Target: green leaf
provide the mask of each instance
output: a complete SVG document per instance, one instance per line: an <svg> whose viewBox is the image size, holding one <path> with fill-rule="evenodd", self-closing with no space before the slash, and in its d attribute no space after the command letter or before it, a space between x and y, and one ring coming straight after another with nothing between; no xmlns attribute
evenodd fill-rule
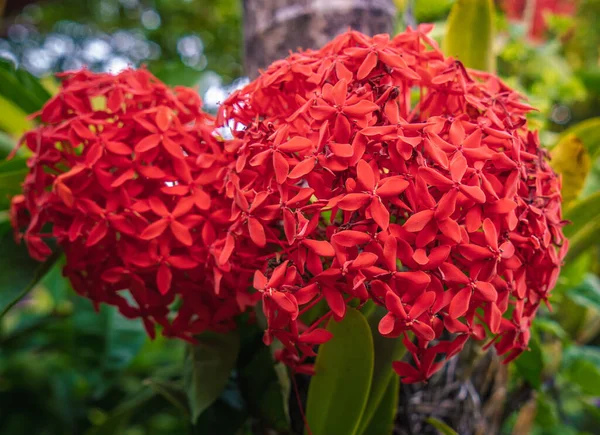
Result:
<svg viewBox="0 0 600 435"><path fill-rule="evenodd" d="M567 208L563 218L572 222L563 229L565 236L570 237L582 228L589 222L600 219L600 190L589 196L574 202Z"/></svg>
<svg viewBox="0 0 600 435"><path fill-rule="evenodd" d="M452 428L442 421L438 419L433 417L429 417L426 421L426 422L435 427L438 431L440 433L443 435L458 435L458 433L452 429Z"/></svg>
<svg viewBox="0 0 600 435"><path fill-rule="evenodd" d="M562 175L562 187L561 191L564 204L567 204L576 199L584 186L585 180L591 168L591 160L588 152L581 139L574 134L563 136L556 146L551 150L551 167L558 173Z"/></svg>
<svg viewBox="0 0 600 435"><path fill-rule="evenodd" d="M593 117L595 118L590 118L578 123L564 131L561 135L561 139L559 141L572 134L582 141L590 155L596 158L596 154L600 151L600 117Z"/></svg>
<svg viewBox="0 0 600 435"><path fill-rule="evenodd" d="M150 386L154 391L162 396L182 412L185 416L189 418L189 411L187 397L185 392L181 386L172 381L151 378L144 381L144 384Z"/></svg>
<svg viewBox="0 0 600 435"><path fill-rule="evenodd" d="M533 333L529 343L529 350L522 353L515 361L515 366L519 374L535 389L539 389L541 385L541 376L543 368L543 361L542 354L538 339Z"/></svg>
<svg viewBox="0 0 600 435"><path fill-rule="evenodd" d="M248 415L244 406L243 399L240 392L234 382L229 382L220 397L207 409L201 414L191 431L192 435L205 435L209 434L228 435L238 435L245 432L240 432L240 429L248 419Z"/></svg>
<svg viewBox="0 0 600 435"><path fill-rule="evenodd" d="M149 388L145 388L121 403L117 407L113 409L104 422L97 426L93 427L86 432L86 435L110 435L123 433L134 411L138 409L156 395L155 391Z"/></svg>
<svg viewBox="0 0 600 435"><path fill-rule="evenodd" d="M12 102L4 98L0 95L0 129L8 133L18 135L32 128L33 127L33 123L27 119L27 113L25 112L19 107Z"/></svg>
<svg viewBox="0 0 600 435"><path fill-rule="evenodd" d="M235 365L239 350L240 342L239 336L235 330L228 333L222 334L207 332L197 337L198 344L188 346L184 370L184 382L191 412L192 423L196 422L198 418L220 395L226 385L232 370Z"/></svg>
<svg viewBox="0 0 600 435"><path fill-rule="evenodd" d="M382 307L378 306L368 320L371 329L374 346L374 367L372 383L366 408L363 415L358 433L369 435L365 431L379 406L381 400L387 389L391 379L395 376L392 366L392 362L402 358L406 350L401 339L397 338L392 339L385 337L378 333L378 326L379 322L386 312Z"/></svg>
<svg viewBox="0 0 600 435"><path fill-rule="evenodd" d="M584 359L576 359L569 366L566 373L566 377L570 383L578 385L583 393L595 397L600 396L600 367L592 361Z"/></svg>
<svg viewBox="0 0 600 435"><path fill-rule="evenodd" d="M334 335L331 340L320 346L315 366L316 374L311 380L308 393L307 408L307 418L309 427L314 435L346 434L351 435L356 434L365 408L371 385L374 363L373 339L368 322L360 312L354 309L348 309L345 318L339 322L330 320L327 329Z"/></svg>
<svg viewBox="0 0 600 435"><path fill-rule="evenodd" d="M4 231L0 237L0 281L0 319L6 315L9 310L21 300L35 287L51 268L61 255L58 251L52 254L45 262L41 264L31 259L24 244L18 246L14 243L12 231ZM8 226L8 223L2 223L0 226Z"/></svg>
<svg viewBox="0 0 600 435"><path fill-rule="evenodd" d="M600 278L593 274L588 273L580 284L576 286L566 293L567 297L568 297L579 305L589 308L593 308L600 311Z"/></svg>
<svg viewBox="0 0 600 435"><path fill-rule="evenodd" d="M398 405L400 382L398 376L392 376L375 412L374 413L368 425L363 432L366 435L388 435L392 434L394 427L394 422Z"/></svg>
<svg viewBox="0 0 600 435"><path fill-rule="evenodd" d="M0 95L13 103L27 114L40 110L45 103L50 97L48 91L40 84L39 80L26 71L21 69L15 69L11 62L4 60L0 60Z"/></svg>
<svg viewBox="0 0 600 435"><path fill-rule="evenodd" d="M242 366L238 368L239 383L240 389L252 413L268 424L271 428L281 431L289 431L289 418L287 410L287 402L289 398L289 385L284 389L281 384L276 370L286 369L279 363L275 364L271 355L270 349L261 342L257 344L261 347L255 350L253 356L246 360ZM287 389L287 395L283 391Z"/></svg>
<svg viewBox="0 0 600 435"><path fill-rule="evenodd" d="M16 145L16 142L13 137L3 132L0 132L0 162L4 159L12 152Z"/></svg>
<svg viewBox="0 0 600 435"><path fill-rule="evenodd" d="M466 67L485 71L494 72L496 67L496 60L493 51L494 27L494 7L493 0L458 0L452 7L448 21L445 36L443 42L443 50L446 55L459 59Z"/></svg>
<svg viewBox="0 0 600 435"><path fill-rule="evenodd" d="M16 158L6 161L0 161L0 210L7 209L10 204L10 198L22 191L21 185L28 171L26 164L26 159L22 158Z"/></svg>
<svg viewBox="0 0 600 435"><path fill-rule="evenodd" d="M576 232L569 240L569 250L565 258L565 263L568 264L576 259L580 255L585 252L590 248L600 243L600 219L596 219L590 222L589 222Z"/></svg>

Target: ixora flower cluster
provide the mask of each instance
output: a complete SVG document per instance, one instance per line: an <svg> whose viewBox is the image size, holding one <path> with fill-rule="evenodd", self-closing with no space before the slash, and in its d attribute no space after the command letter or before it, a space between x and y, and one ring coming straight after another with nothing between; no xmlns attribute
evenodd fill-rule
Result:
<svg viewBox="0 0 600 435"><path fill-rule="evenodd" d="M307 50L274 63L256 80L234 94L221 106L216 122L200 110L200 100L191 89L170 90L145 71L127 71L115 76L82 72L65 74L61 91L41 111L42 126L26 134L23 143L33 152L23 194L13 198L13 222L35 258L43 259L51 252L44 240L54 238L66 253L65 272L78 292L96 301L116 305L128 317L142 317L151 336L157 323L166 335L189 339L206 329L221 331L235 327L235 317L261 300L268 325L263 341L279 340L283 346L276 356L299 373L312 373L316 346L330 339L325 322L344 318L347 308L373 303L386 309L378 333L403 340L413 359L393 365L404 382L425 381L472 338L482 340L487 336L508 362L527 348L531 321L553 287L568 245L562 234L560 182L549 166L536 134L527 130L525 114L532 109L521 102L521 97L494 76L466 70L460 62L444 57L423 26L392 38L347 32L318 51ZM232 136L225 141L215 132L229 128Z"/></svg>
<svg viewBox="0 0 600 435"><path fill-rule="evenodd" d="M466 70L459 61L444 57L423 26L390 39L386 34L370 38L354 31L343 34L321 49L296 53L271 65L259 78L228 98L221 108L217 123L230 126L235 137L227 146L237 157L226 178L226 190L233 202L233 214L227 237L230 250L219 257L225 263L229 254L253 245L262 258L270 254L271 260L254 275L254 287L261 293L268 324L264 342L277 339L285 345L278 357L298 371L310 373L315 345L325 342L332 335L321 327L329 318L342 319L348 307L372 301L388 311L379 324L379 333L387 337L402 337L413 361L393 364L404 383L426 380L463 347L469 337L480 340L490 335L497 350L508 362L527 348L530 324L541 302L546 302L557 278L568 245L562 233L560 182L549 166L536 134L528 131L525 115L532 109L518 95L493 75ZM303 322L308 309L326 306L321 316L307 325Z"/></svg>
<svg viewBox="0 0 600 435"><path fill-rule="evenodd" d="M30 169L23 186L23 194L12 198L12 223L26 243L33 257L41 261L51 253L46 239L55 239L66 255L65 273L77 292L93 300L115 305L128 317L142 317L149 334L154 337L156 324L160 325L164 334L189 339L208 328L219 331L235 327L234 317L254 302L246 291L246 284L252 277L252 271L237 270L233 275L224 267L215 267L214 252L218 237L229 226L230 206L222 193L226 165L231 161L213 135L214 120L201 111L201 102L195 90L183 88L169 89L145 70L128 70L116 76L85 71L64 74L60 92L47 103L39 115L42 125L24 136L23 143L33 154L28 163ZM236 257L238 261L252 265L253 258ZM174 305L177 309L174 317L169 307Z"/></svg>

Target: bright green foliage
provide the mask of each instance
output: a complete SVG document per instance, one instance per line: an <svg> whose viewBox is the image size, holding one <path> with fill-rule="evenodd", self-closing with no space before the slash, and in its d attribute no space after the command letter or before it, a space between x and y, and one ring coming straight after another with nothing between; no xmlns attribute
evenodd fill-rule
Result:
<svg viewBox="0 0 600 435"><path fill-rule="evenodd" d="M350 308L342 322L330 321L327 328L335 337L320 347L315 366L317 374L312 378L309 389L306 412L309 426L314 435L342 434L352 435L357 433L367 402L371 385L374 363L373 341L368 322L360 312Z"/></svg>
<svg viewBox="0 0 600 435"><path fill-rule="evenodd" d="M494 72L496 67L495 55L493 51L494 25L494 4L492 0L457 0L451 10L447 25L446 32L443 42L443 50L446 55L455 57L467 67L484 71Z"/></svg>

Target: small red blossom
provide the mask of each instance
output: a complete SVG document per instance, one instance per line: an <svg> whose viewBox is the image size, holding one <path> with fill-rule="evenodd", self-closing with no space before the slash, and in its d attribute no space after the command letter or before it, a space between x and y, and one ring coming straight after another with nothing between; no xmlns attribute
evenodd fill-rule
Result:
<svg viewBox="0 0 600 435"><path fill-rule="evenodd" d="M445 57L427 35L428 27L422 26L391 39L383 34L371 38L356 32L346 32L321 49L293 53L285 60L274 63L257 79L230 96L220 109L217 124L232 126L233 138L225 147L234 153L235 163L228 167L225 191L233 207L219 267L235 266L232 253L251 253L263 262L254 275L254 288L261 294L268 323L264 342L277 339L285 346L276 356L301 373L312 373L309 359L318 345L331 338L322 327L330 318L343 319L347 307L372 301L388 311L379 324L379 334L402 338L413 360L393 364L404 382L425 381L462 348L468 339L483 340L488 334L499 353L511 360L527 348L530 324L541 302L547 302L568 245L562 234L560 182L550 168L536 134L528 131L525 116L531 109L520 96L493 75L465 69L459 61ZM327 307L320 317L305 324L305 313L318 305Z"/></svg>

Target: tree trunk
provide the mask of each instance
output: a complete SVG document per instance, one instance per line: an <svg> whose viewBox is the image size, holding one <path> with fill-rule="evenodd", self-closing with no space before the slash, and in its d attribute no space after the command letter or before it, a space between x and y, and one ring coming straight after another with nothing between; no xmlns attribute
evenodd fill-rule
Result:
<svg viewBox="0 0 600 435"><path fill-rule="evenodd" d="M275 60L285 58L291 50L313 48L318 48L349 28L371 35L382 33L393 33L396 16L396 11L392 0L243 0L244 14L245 65L246 73L252 78L257 77L259 69L263 69Z"/></svg>

